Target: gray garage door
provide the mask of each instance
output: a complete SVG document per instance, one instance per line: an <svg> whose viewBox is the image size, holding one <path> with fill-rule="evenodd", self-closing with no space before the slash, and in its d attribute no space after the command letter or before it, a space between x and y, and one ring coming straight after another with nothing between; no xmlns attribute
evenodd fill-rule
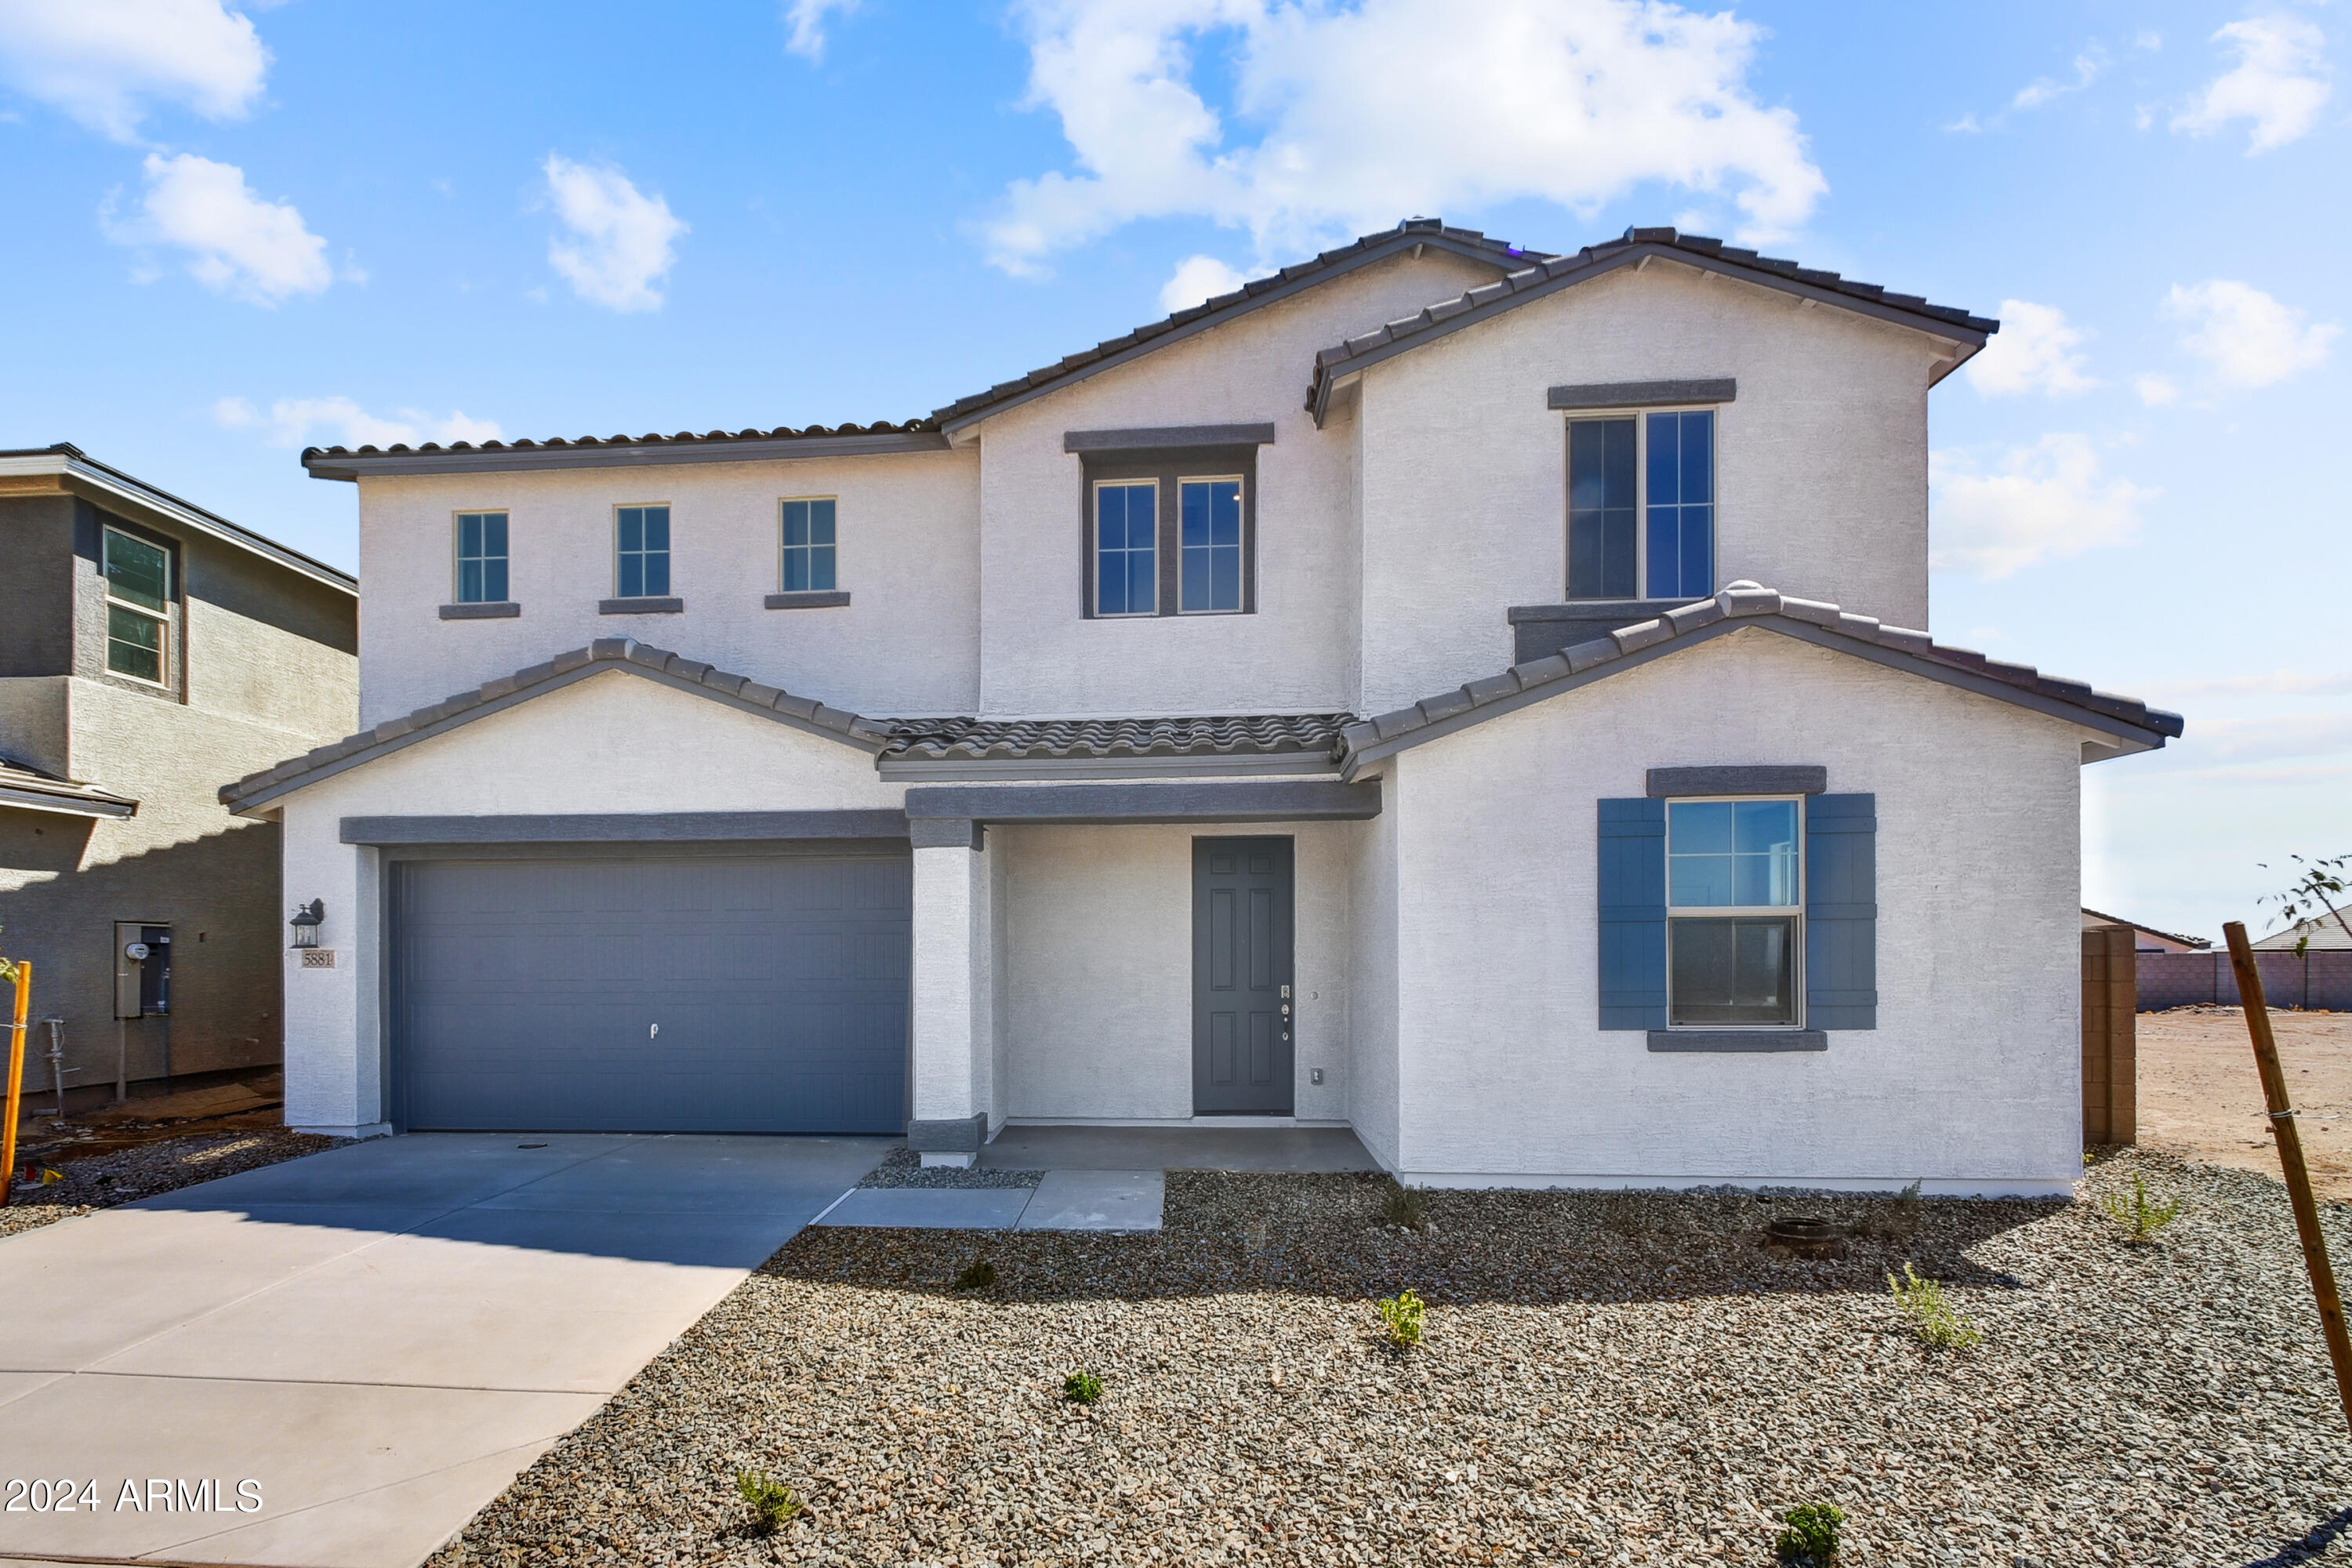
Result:
<svg viewBox="0 0 2352 1568"><path fill-rule="evenodd" d="M398 1108L410 1128L900 1133L904 1129L909 945L909 860L898 855L735 855L702 858L404 861L395 919Z"/></svg>

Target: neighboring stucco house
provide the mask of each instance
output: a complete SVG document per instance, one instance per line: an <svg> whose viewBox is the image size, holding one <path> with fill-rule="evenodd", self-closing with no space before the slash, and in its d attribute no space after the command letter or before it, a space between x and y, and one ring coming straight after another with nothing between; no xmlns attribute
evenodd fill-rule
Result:
<svg viewBox="0 0 2352 1568"><path fill-rule="evenodd" d="M2352 951L2352 937L2347 937L2341 922L2332 918L2301 921L2250 944L2256 950L2294 952L2316 950L2326 952Z"/></svg>
<svg viewBox="0 0 2352 1568"><path fill-rule="evenodd" d="M278 1062L283 1033L280 957L289 937L278 896L279 834L274 823L230 814L217 798L221 780L345 731L357 714L357 595L352 578L64 446L0 451L0 951L34 964L33 1018L61 1017L68 1087L85 1100L101 1086ZM27 1093L49 1086L48 1030L37 1026L27 1047Z"/></svg>
<svg viewBox="0 0 2352 1568"><path fill-rule="evenodd" d="M358 483L365 580L362 733L231 785L233 807L285 823L287 896L326 901L328 961L288 972L289 1118L329 1128L652 1128L905 1132L929 1160L960 1162L1005 1121L1180 1125L1206 1117L1347 1126L1406 1181L1473 1184L1786 1183L1963 1192L2062 1192L2079 1173L2078 769L2179 734L2177 717L1929 640L1927 625L1927 395L1996 323L1665 229L1553 258L1415 219L904 425L304 453L310 473Z"/></svg>
<svg viewBox="0 0 2352 1568"><path fill-rule="evenodd" d="M2083 930L2124 929L2133 932L2135 952L2141 953L2175 953L2202 952L2211 949L2211 940L2156 930L2118 917L2085 908L2081 910Z"/></svg>

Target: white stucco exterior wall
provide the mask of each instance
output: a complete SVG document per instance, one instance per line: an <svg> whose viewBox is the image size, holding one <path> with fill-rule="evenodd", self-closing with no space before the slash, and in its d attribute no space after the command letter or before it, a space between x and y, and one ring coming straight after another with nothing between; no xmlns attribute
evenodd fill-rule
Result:
<svg viewBox="0 0 2352 1568"><path fill-rule="evenodd" d="M1382 815L1364 824L1353 839L1350 948L1350 1070L1345 1100L1349 1120L1370 1153L1391 1169L1399 1161L1398 940L1397 869L1400 774L1393 768L1381 770Z"/></svg>
<svg viewBox="0 0 2352 1568"><path fill-rule="evenodd" d="M912 1118L922 1121L964 1121L990 1108L992 1068L989 868L982 853L961 846L918 846L913 855L910 1036Z"/></svg>
<svg viewBox="0 0 2352 1568"><path fill-rule="evenodd" d="M361 556L367 597L362 621L362 725L373 725L603 637L628 636L851 711L896 717L972 711L978 699L978 453L971 449L925 454L376 478L361 480ZM767 610L762 600L781 588L781 500L786 497L837 496L837 584L853 597L845 608ZM686 602L681 615L600 616L598 601L614 596L615 507L666 502L671 507L671 593ZM515 618L441 621L438 607L454 600L454 514L500 509L509 513L510 594L521 609Z"/></svg>
<svg viewBox="0 0 2352 1568"><path fill-rule="evenodd" d="M1923 333L1661 260L1561 290L1376 364L1363 375L1356 415L1362 470L1362 711L1385 712L1513 663L1509 605L1559 604L1566 595L1566 414L1546 407L1550 385L1734 376L1738 399L1717 409L1717 584L1746 578L1922 630L1927 626L1927 393L1939 343Z"/></svg>
<svg viewBox="0 0 2352 1568"><path fill-rule="evenodd" d="M2060 721L1757 629L1745 629L1400 754L1390 800L1399 842L1400 1164L1407 1179L1430 1183L1656 1185L1722 1182L1892 1187L1923 1177L1929 1192L2064 1192L2080 1173L2078 755L2084 731ZM1643 795L1650 766L1822 763L1831 791L1877 796L1878 1028L1832 1034L1823 1053L1650 1053L1643 1034L1597 1028L1596 800Z"/></svg>

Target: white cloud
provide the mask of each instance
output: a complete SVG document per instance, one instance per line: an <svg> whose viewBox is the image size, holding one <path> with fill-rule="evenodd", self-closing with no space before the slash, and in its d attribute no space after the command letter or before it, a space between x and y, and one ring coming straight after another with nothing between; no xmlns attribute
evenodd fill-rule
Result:
<svg viewBox="0 0 2352 1568"><path fill-rule="evenodd" d="M1239 289L1247 279L1248 275L1209 255L1194 255L1182 260L1160 292L1160 301L1163 309L1171 313Z"/></svg>
<svg viewBox="0 0 2352 1568"><path fill-rule="evenodd" d="M825 42L825 28L829 18L835 16L845 16L856 10L861 0L787 0L784 17L790 31L785 46L789 51L814 61L821 60Z"/></svg>
<svg viewBox="0 0 2352 1568"><path fill-rule="evenodd" d="M110 200L100 219L110 238L126 246L169 246L188 252L187 271L208 288L258 304L275 305L292 294L315 294L328 288L334 275L325 258L326 240L310 231L295 206L259 198L247 184L242 169L190 154L149 154L142 164L148 184L139 216L121 223L112 218Z"/></svg>
<svg viewBox="0 0 2352 1568"><path fill-rule="evenodd" d="M248 18L215 0L0 0L0 79L27 96L56 106L81 123L119 141L132 141L152 102L179 103L212 120L241 117L261 92L269 58Z"/></svg>
<svg viewBox="0 0 2352 1568"><path fill-rule="evenodd" d="M550 262L582 299L620 312L659 310L664 298L656 287L675 262L675 240L688 231L688 226L673 216L662 196L643 195L619 169L587 167L551 153L542 166L549 198L572 237L551 240Z"/></svg>
<svg viewBox="0 0 2352 1568"><path fill-rule="evenodd" d="M1966 373L1979 394L1999 396L2037 392L2054 396L2077 395L2099 384L2085 374L2080 348L2087 334L2070 324L2060 308L2011 299L2003 300L2000 310L2000 330L1966 365Z"/></svg>
<svg viewBox="0 0 2352 1568"><path fill-rule="evenodd" d="M2268 385L2323 363L2341 328L2332 323L2306 323L2305 314L2242 282L2215 279L2192 286L2174 286L2164 303L2167 313L2193 324L2180 342L2183 349L2210 363L2217 380L2229 388L2254 388Z"/></svg>
<svg viewBox="0 0 2352 1568"><path fill-rule="evenodd" d="M2150 373L2138 375L2134 382L2134 389L2143 404L2148 406L2168 406L2179 401L2179 388L2171 378L2160 374Z"/></svg>
<svg viewBox="0 0 2352 1568"><path fill-rule="evenodd" d="M1189 215L1249 229L1260 259L1391 225L1402 216L1537 197L1587 213L1647 181L1730 197L1747 239L1782 236L1805 222L1826 187L1790 110L1759 102L1748 80L1761 28L1729 15L1697 15L1660 0L1494 0L1471 7L1443 0L1370 0L1347 10L1315 0L1022 0L1015 16L1032 51L1027 105L1056 113L1077 167L1014 182L983 234L991 261L1014 274L1039 274L1051 257L1137 219ZM1202 51L1221 56L1202 74L1234 81L1231 120L1203 101L1194 66Z"/></svg>
<svg viewBox="0 0 2352 1568"><path fill-rule="evenodd" d="M2011 447L1989 468L1968 451L1946 450L1931 453L1930 474L1933 500L1930 563L1937 569L1964 572L1987 581L1999 580L2039 561L2074 556L2096 547L2130 543L2137 535L2140 509L2159 492L2103 473L2098 457L2086 435L2053 433L2031 446Z"/></svg>
<svg viewBox="0 0 2352 1568"><path fill-rule="evenodd" d="M262 431L275 445L292 447L312 444L313 433L322 435L327 444L349 446L467 442L478 443L502 438L501 428L496 422L474 419L457 410L438 417L415 409L400 409L386 416L371 414L348 396L275 400L265 413L242 397L225 397L214 404L213 417L223 428Z"/></svg>
<svg viewBox="0 0 2352 1568"><path fill-rule="evenodd" d="M2107 62L2104 52L2095 48L2076 57L2074 62L2075 76L2073 81L2062 81L2047 77L2038 79L2016 92L2010 108L2020 110L2032 110L2063 96L2085 89L2102 74Z"/></svg>
<svg viewBox="0 0 2352 1568"><path fill-rule="evenodd" d="M2253 122L2248 156L2289 143L2310 132L2333 89L2323 56L2325 37L2315 24L2283 14L2247 18L2221 27L2212 39L2235 50L2239 63L2214 80L2170 122L2174 130L2208 135L2240 119Z"/></svg>

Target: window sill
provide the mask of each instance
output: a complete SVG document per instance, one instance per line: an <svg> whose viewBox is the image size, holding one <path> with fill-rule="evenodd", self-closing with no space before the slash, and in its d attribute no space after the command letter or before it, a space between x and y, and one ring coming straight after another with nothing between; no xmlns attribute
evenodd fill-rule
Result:
<svg viewBox="0 0 2352 1568"><path fill-rule="evenodd" d="M442 620L456 620L518 617L520 612L520 603L511 601L446 604L439 606L438 615Z"/></svg>
<svg viewBox="0 0 2352 1568"><path fill-rule="evenodd" d="M1758 1030L1710 1031L1688 1030L1649 1030L1647 1037L1648 1050L1654 1052L1769 1052L1819 1051L1827 1049L1826 1033L1820 1030Z"/></svg>
<svg viewBox="0 0 2352 1568"><path fill-rule="evenodd" d="M642 596L600 600L599 615L681 614L684 609L683 598L667 596Z"/></svg>
<svg viewBox="0 0 2352 1568"><path fill-rule="evenodd" d="M851 604L851 594L846 591L824 590L804 590L767 595L763 601L764 607L772 610L845 607Z"/></svg>

